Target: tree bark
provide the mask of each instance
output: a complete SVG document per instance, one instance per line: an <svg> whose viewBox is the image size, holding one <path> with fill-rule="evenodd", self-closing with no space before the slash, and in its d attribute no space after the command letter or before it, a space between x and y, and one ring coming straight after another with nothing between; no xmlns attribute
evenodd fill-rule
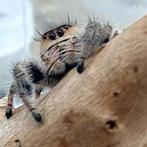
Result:
<svg viewBox="0 0 147 147"><path fill-rule="evenodd" d="M3 120L0 124L0 146L3 147L79 147L143 147L147 142L147 16L146 16L140 20L111 41L100 53L90 58L85 66L85 70L82 74L78 74L75 70L70 71L57 86L53 88L48 96L43 98L43 97L39 100L38 109L43 118L43 123L39 124L35 122L26 107L22 107L16 111L10 120Z"/></svg>

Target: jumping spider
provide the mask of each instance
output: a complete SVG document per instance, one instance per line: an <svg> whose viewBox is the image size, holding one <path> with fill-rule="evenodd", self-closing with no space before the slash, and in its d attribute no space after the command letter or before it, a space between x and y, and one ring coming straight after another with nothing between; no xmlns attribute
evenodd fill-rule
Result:
<svg viewBox="0 0 147 147"><path fill-rule="evenodd" d="M111 25L94 20L89 19L88 23L84 29L79 34L79 28L75 25L68 24L62 25L41 35L40 44L41 42L40 49L40 56L42 60L42 64L32 60L28 61L22 61L15 64L13 68L13 76L14 80L10 88L8 96L8 103L6 111L6 116L8 120L12 115L13 101L13 95L18 94L30 111L31 111L32 115L37 122L41 122L42 120L41 115L35 111L35 108L33 108L28 99L34 91L37 99L39 97L41 92L44 87L48 87L51 88L55 86L65 75L68 71L75 67L76 67L78 73L82 73L84 69L84 60L91 56L97 49L98 51L100 46L109 41L112 34L112 29Z"/></svg>

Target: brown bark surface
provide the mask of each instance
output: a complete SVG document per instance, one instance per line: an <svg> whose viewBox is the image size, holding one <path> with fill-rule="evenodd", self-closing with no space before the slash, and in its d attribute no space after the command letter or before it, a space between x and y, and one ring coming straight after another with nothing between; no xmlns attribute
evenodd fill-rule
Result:
<svg viewBox="0 0 147 147"><path fill-rule="evenodd" d="M80 75L73 69L57 86L53 88L48 96L40 99L38 107L39 112L42 113L43 121L42 125L35 122L25 106L17 110L10 120L3 120L0 124L0 147L80 147L144 147L145 143L147 143L147 16L146 16L140 20L111 41L100 53L94 56L88 61L84 72Z"/></svg>

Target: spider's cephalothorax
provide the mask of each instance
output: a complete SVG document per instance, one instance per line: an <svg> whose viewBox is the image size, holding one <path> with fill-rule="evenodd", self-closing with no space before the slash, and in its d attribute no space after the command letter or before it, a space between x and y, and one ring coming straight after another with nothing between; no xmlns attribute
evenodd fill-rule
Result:
<svg viewBox="0 0 147 147"><path fill-rule="evenodd" d="M38 63L32 60L30 61L23 61L15 64L13 68L13 73L14 81L11 86L9 91L8 100L8 106L6 112L6 117L9 118L12 116L12 111L13 95L18 94L25 104L29 109L31 111L34 118L37 122L41 122L41 115L35 111L35 108L33 108L28 99L34 91L37 99L39 97L42 89L47 86L51 88L55 86L63 77L70 69L76 67L78 73L82 73L84 69L84 60L91 56L95 52L100 50L101 46L109 41L112 34L112 29L111 25L101 23L101 22L89 20L89 21L85 28L81 30L75 25L63 25L49 31L42 35L40 40L41 44L40 51L41 63Z"/></svg>

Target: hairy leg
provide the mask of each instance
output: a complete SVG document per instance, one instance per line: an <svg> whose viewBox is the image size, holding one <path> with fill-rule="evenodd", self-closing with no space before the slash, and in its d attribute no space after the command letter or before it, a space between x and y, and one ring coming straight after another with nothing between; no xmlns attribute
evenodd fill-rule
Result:
<svg viewBox="0 0 147 147"><path fill-rule="evenodd" d="M101 51L102 49L101 45L108 43L111 38L112 33L113 29L111 25L112 24L106 23L102 23L93 19L90 18L88 24L86 25L85 32L81 38L81 39L83 43L83 53L86 59L87 58L88 58L96 52L97 52L97 53Z"/></svg>
<svg viewBox="0 0 147 147"><path fill-rule="evenodd" d="M41 121L42 123L42 119L40 114L36 112L35 113L35 108L33 108L30 102L26 96L20 96L20 97L23 101L24 103L30 111L31 112L33 117L36 121L40 123Z"/></svg>
<svg viewBox="0 0 147 147"><path fill-rule="evenodd" d="M37 84L35 87L35 99L38 99L40 96L40 94L43 89L43 87Z"/></svg>
<svg viewBox="0 0 147 147"><path fill-rule="evenodd" d="M8 120L12 115L13 103L13 97L15 93L16 95L16 86L14 82L13 82L9 90L8 99L6 111L5 115Z"/></svg>
<svg viewBox="0 0 147 147"><path fill-rule="evenodd" d="M24 62L20 62L15 65L13 70L13 74L14 80L17 86L17 92L19 96L27 107L31 112L34 118L37 122L41 122L41 116L40 114L35 112L35 107L34 109L32 105L28 98L31 96L34 91L34 85L38 83L44 78L41 68L38 64L33 61L26 61Z"/></svg>
<svg viewBox="0 0 147 147"><path fill-rule="evenodd" d="M33 87L32 82L31 84L28 80L27 82L27 79L23 78L24 79L18 80L17 81L18 92L20 97L24 103L31 112L33 117L37 122L41 122L42 120L41 116L40 114L35 112L35 107L34 109L30 102L28 98L31 96L34 90L33 91Z"/></svg>

